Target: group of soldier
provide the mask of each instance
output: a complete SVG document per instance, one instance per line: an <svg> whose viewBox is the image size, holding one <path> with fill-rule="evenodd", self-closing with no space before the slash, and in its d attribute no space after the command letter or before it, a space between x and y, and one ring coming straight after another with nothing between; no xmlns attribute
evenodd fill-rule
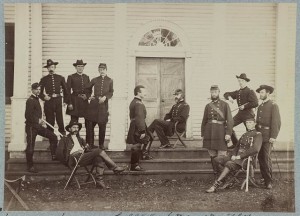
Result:
<svg viewBox="0 0 300 216"><path fill-rule="evenodd" d="M63 76L56 74L55 70L58 63L49 59L44 67L48 70L49 74L43 77L40 82L32 84L32 95L27 99L25 112L27 141L26 156L28 172L38 172L33 163L33 158L36 136L40 135L49 139L52 160L59 160L70 168L75 165L75 159L80 159L80 165L93 164L96 168L96 185L102 188L107 188L103 181L104 164L116 174L124 171L126 167L118 167L105 152L104 145L106 126L108 119L108 101L113 95L113 80L107 76L107 67L105 63L100 63L98 68L99 76L91 80L83 71L86 64L81 60L77 60L73 65L77 72L68 76L66 83ZM237 76L240 86L240 90L224 93L225 99L230 101L237 100L239 112L232 118L230 107L226 102L219 97L220 90L217 85L210 86L211 102L206 105L202 122L201 131L203 139L203 147L208 149L216 179L213 185L207 192L214 192L223 182L229 172L240 169L243 159L258 153L261 172L266 188L272 189L272 169L270 156L271 148L277 137L280 127L280 118L278 106L269 99L274 90L271 86L261 85L257 90L263 103L258 106L258 100L254 91L248 88L246 83L251 80L244 74ZM150 152L151 144L156 134L161 144L160 148L167 148L171 147L168 137L173 135L175 130L181 133L185 131L190 108L185 99L185 95L183 89L177 89L174 93L175 103L163 119L155 119L148 127L146 123L147 111L143 102L148 90L142 85L137 85L134 90L134 98L130 104L129 109L130 125L126 141L127 145L132 143L130 171L145 171L140 165L140 160L151 160ZM242 123L246 124L246 131L238 141L232 128ZM63 121L63 103L67 105L66 113L72 117L69 123L65 128ZM78 118L85 118L86 139L80 138L79 133L82 126ZM99 128L99 146L94 146L94 129L97 124ZM61 136L59 142L54 130L55 119L58 126L58 131ZM44 112L47 120L43 120L42 111L39 99L44 101ZM254 108L257 108L257 117L255 121ZM234 151L228 151L231 147ZM65 131L70 132L67 136ZM47 128L43 126L47 123Z"/></svg>

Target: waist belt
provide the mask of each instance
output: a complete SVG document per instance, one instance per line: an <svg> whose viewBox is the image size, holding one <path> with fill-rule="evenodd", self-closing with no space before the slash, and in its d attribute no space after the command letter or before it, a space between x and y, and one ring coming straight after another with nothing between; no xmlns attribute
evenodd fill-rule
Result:
<svg viewBox="0 0 300 216"><path fill-rule="evenodd" d="M271 128L267 126L258 125L257 124L258 128L262 129L266 129L269 130Z"/></svg>
<svg viewBox="0 0 300 216"><path fill-rule="evenodd" d="M50 97L54 98L62 96L59 94L51 94Z"/></svg>
<svg viewBox="0 0 300 216"><path fill-rule="evenodd" d="M225 122L225 121L211 120L209 120L208 123L212 123L219 124L223 125Z"/></svg>

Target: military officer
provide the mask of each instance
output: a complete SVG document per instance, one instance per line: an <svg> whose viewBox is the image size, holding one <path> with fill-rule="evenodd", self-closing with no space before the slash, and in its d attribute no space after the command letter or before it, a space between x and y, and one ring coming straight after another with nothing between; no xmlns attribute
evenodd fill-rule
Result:
<svg viewBox="0 0 300 216"><path fill-rule="evenodd" d="M175 124L177 122L179 122L177 126L177 127L178 132L182 132L185 130L186 126L186 122L188 118L189 114L190 107L189 106L185 101L184 93L182 89L177 89L173 95L175 96L175 103L172 107L170 111L165 115L164 120L159 119L155 119L151 124L149 127L149 131L151 132L151 137L153 137L153 132L155 131L161 143L160 149L161 148L167 148L171 147L171 146L167 137L167 136L171 136L174 134Z"/></svg>
<svg viewBox="0 0 300 216"><path fill-rule="evenodd" d="M66 113L71 116L71 122L77 122L80 117L84 117L86 112L86 109L88 105L88 100L86 92L85 87L90 81L89 76L83 73L84 68L87 63L84 63L83 60L77 60L73 65L75 68L77 72L73 74L68 76L67 81L67 85L68 91L70 95L70 98ZM84 125L87 125L86 121Z"/></svg>
<svg viewBox="0 0 300 216"><path fill-rule="evenodd" d="M25 120L26 128L25 126L27 145L25 152L26 152L27 171L35 173L39 171L34 167L33 162L33 158L36 136L39 135L48 138L50 143L50 147L52 158L52 160L56 160L55 153L57 145L58 140L56 135L50 130L42 126L42 110L41 106L39 102L39 95L41 91L41 87L40 87L39 83L34 83L31 85L32 95L27 99L26 104L25 116L26 122Z"/></svg>
<svg viewBox="0 0 300 216"><path fill-rule="evenodd" d="M257 122L256 129L262 133L263 139L262 147L258 155L259 165L260 163L260 169L265 185L267 189L272 189L272 163L270 155L272 146L275 142L280 130L281 124L281 120L278 105L270 100L270 94L273 94L274 88L270 86L266 85L261 85L256 91L260 94L260 98L263 102L258 106L257 115Z"/></svg>
<svg viewBox="0 0 300 216"><path fill-rule="evenodd" d="M104 142L105 138L106 126L108 119L109 112L108 111L108 100L112 98L114 90L113 87L113 80L107 76L107 65L104 63L100 63L98 69L100 76L94 78L85 86L90 103L88 104L86 112L85 119L88 120L86 127L87 133L87 142L90 146L94 146L94 128L98 123L99 129L99 148L104 149ZM91 94L93 89L94 95Z"/></svg>
<svg viewBox="0 0 300 216"><path fill-rule="evenodd" d="M129 109L130 125L126 141L127 144L133 144L131 156L131 164L130 171L141 171L145 170L139 165L140 158L145 159L152 159L149 154L149 147L152 141L145 121L147 113L146 108L142 101L142 100L146 95L146 91L145 87L141 85L137 85L134 90L134 98L130 104Z"/></svg>
<svg viewBox="0 0 300 216"><path fill-rule="evenodd" d="M43 67L48 69L49 74L43 77L40 82L41 87L41 91L40 98L45 101L44 106L44 110L46 117L46 121L54 127L55 122L55 118L58 125L58 131L64 135L65 135L65 131L64 126L62 108L62 103L61 88L63 91L63 97L64 103L68 104L69 98L68 92L66 84L64 77L55 73L56 66L59 62L55 62L48 58L46 66ZM53 129L48 126L49 130L53 131ZM45 89L45 94L44 92Z"/></svg>
<svg viewBox="0 0 300 216"><path fill-rule="evenodd" d="M237 145L232 153L232 156L228 155L229 156L219 156L214 159L216 163L224 166L224 168L222 172L214 183L206 192L209 193L215 192L224 180L227 175L231 172L241 169L242 163L243 163L243 159L249 157L247 156L252 156L258 153L262 145L262 134L259 132L255 130L255 119L253 118L249 118L251 119L246 119L245 124L246 124L247 132L242 135Z"/></svg>
<svg viewBox="0 0 300 216"><path fill-rule="evenodd" d="M238 80L240 87L240 89L232 92L226 92L224 95L225 99L231 101L233 104L233 100L236 99L239 107L239 110L237 114L233 117L234 123L234 127L242 123L244 123L247 118L253 118L255 117L254 110L252 110L258 106L258 100L256 95L254 91L248 87L247 88L247 84L250 80L245 73L243 73L239 76L235 76Z"/></svg>
<svg viewBox="0 0 300 216"><path fill-rule="evenodd" d="M220 90L218 85L212 85L210 89L211 97L211 102L206 105L201 126L201 135L203 139L203 147L208 149L208 152L210 156L213 169L215 177L217 177L219 171L216 163L215 162L214 158L218 156L225 156L227 153L227 144L230 140L232 132L233 124L233 120L230 108L228 104L224 101L219 98Z"/></svg>

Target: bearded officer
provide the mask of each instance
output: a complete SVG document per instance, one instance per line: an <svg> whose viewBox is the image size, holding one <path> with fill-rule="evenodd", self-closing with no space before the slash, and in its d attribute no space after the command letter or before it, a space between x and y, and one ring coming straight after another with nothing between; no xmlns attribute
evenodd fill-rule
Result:
<svg viewBox="0 0 300 216"><path fill-rule="evenodd" d="M133 144L131 156L131 164L130 171L144 171L144 169L140 166L139 161L140 163L140 158L148 160L153 158L149 154L149 144L150 146L152 141L145 121L147 113L146 108L142 101L146 95L146 91L145 87L141 85L137 85L134 90L134 98L130 104L129 109L130 125L126 141L127 144Z"/></svg>
<svg viewBox="0 0 300 216"><path fill-rule="evenodd" d="M227 144L230 140L232 132L233 124L233 120L230 108L228 104L224 101L219 98L220 90L217 85L213 85L210 89L211 97L211 102L206 105L201 126L201 134L203 141L203 147L208 149L208 152L210 156L213 169L215 177L217 177L219 170L214 158L218 156L227 156Z"/></svg>
<svg viewBox="0 0 300 216"><path fill-rule="evenodd" d="M258 106L257 115L257 122L256 129L261 132L263 137L263 141L261 149L258 155L259 165L260 163L260 169L265 185L267 189L272 189L272 163L270 155L271 154L272 146L275 142L280 130L281 124L281 119L278 106L277 104L270 100L270 94L273 94L274 88L270 86L266 85L262 85L255 91L260 94L260 98L263 102Z"/></svg>
<svg viewBox="0 0 300 216"><path fill-rule="evenodd" d="M155 119L148 128L151 133L151 137L153 137L153 132L155 131L161 143L161 147L159 148L167 148L171 147L170 143L167 137L168 136L172 136L174 133L175 127L175 123L178 122L177 129L180 133L184 131L186 127L186 122L188 118L190 109L189 105L185 102L183 90L179 89L177 89L173 95L175 95L175 102L176 102L172 107L170 111L165 115L164 120L159 119Z"/></svg>
<svg viewBox="0 0 300 216"><path fill-rule="evenodd" d="M254 108L258 107L258 100L256 95L254 91L248 87L247 88L247 84L250 80L245 73L243 73L239 76L235 76L238 80L240 87L240 89L232 92L226 92L224 95L225 99L228 100L233 103L233 100L237 99L237 103L239 107L239 111L238 112L233 118L234 123L233 127L245 122L246 119L255 117Z"/></svg>
<svg viewBox="0 0 300 216"><path fill-rule="evenodd" d="M237 170L241 169L242 164L244 159L250 156L252 156L258 153L259 152L262 145L262 134L255 129L255 119L253 118L249 118L251 119L246 119L245 124L246 124L247 132L242 135L237 145L231 155L225 156L219 156L214 159L216 163L221 165L225 167L217 179L211 187L205 192L209 193L216 192L216 191L220 186L225 179L227 175L231 172L237 171Z"/></svg>
<svg viewBox="0 0 300 216"><path fill-rule="evenodd" d="M90 146L94 146L94 128L98 123L99 131L99 148L104 149L104 144L106 129L106 125L108 121L109 112L108 111L108 100L112 98L114 90L113 87L113 80L107 76L107 65L104 63L100 63L98 69L100 76L94 78L85 86L87 91L88 97L90 101L88 105L85 117L87 121L86 129L87 131L87 142ZM92 91L94 93L92 96Z"/></svg>
<svg viewBox="0 0 300 216"><path fill-rule="evenodd" d="M55 118L58 125L58 131L65 136L65 132L63 118L62 103L61 88L63 92L63 100L66 105L69 101L69 96L66 84L64 77L55 73L57 63L48 58L47 63L44 67L48 70L49 74L43 77L40 82L41 90L40 98L45 101L44 106L44 110L47 122L53 126L54 126L55 122ZM49 130L54 131L50 126L47 126ZM45 94L44 92L45 89Z"/></svg>
<svg viewBox="0 0 300 216"><path fill-rule="evenodd" d="M86 111L88 104L88 100L85 90L86 92L85 87L90 81L89 76L83 73L84 68L87 63L84 63L83 60L78 60L72 65L76 68L76 73L73 74L68 76L67 81L67 85L68 91L70 95L70 100L67 109L66 114L71 115L71 121L69 122L78 122L78 119L85 116ZM85 127L87 124L86 119L85 121Z"/></svg>

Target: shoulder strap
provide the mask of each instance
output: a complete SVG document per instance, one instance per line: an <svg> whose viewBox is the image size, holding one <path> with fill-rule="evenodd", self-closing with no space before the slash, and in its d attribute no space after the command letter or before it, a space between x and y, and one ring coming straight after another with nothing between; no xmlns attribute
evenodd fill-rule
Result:
<svg viewBox="0 0 300 216"><path fill-rule="evenodd" d="M217 109L217 107L211 102L210 101L209 106L213 109L225 120L225 118L224 114L221 110Z"/></svg>

